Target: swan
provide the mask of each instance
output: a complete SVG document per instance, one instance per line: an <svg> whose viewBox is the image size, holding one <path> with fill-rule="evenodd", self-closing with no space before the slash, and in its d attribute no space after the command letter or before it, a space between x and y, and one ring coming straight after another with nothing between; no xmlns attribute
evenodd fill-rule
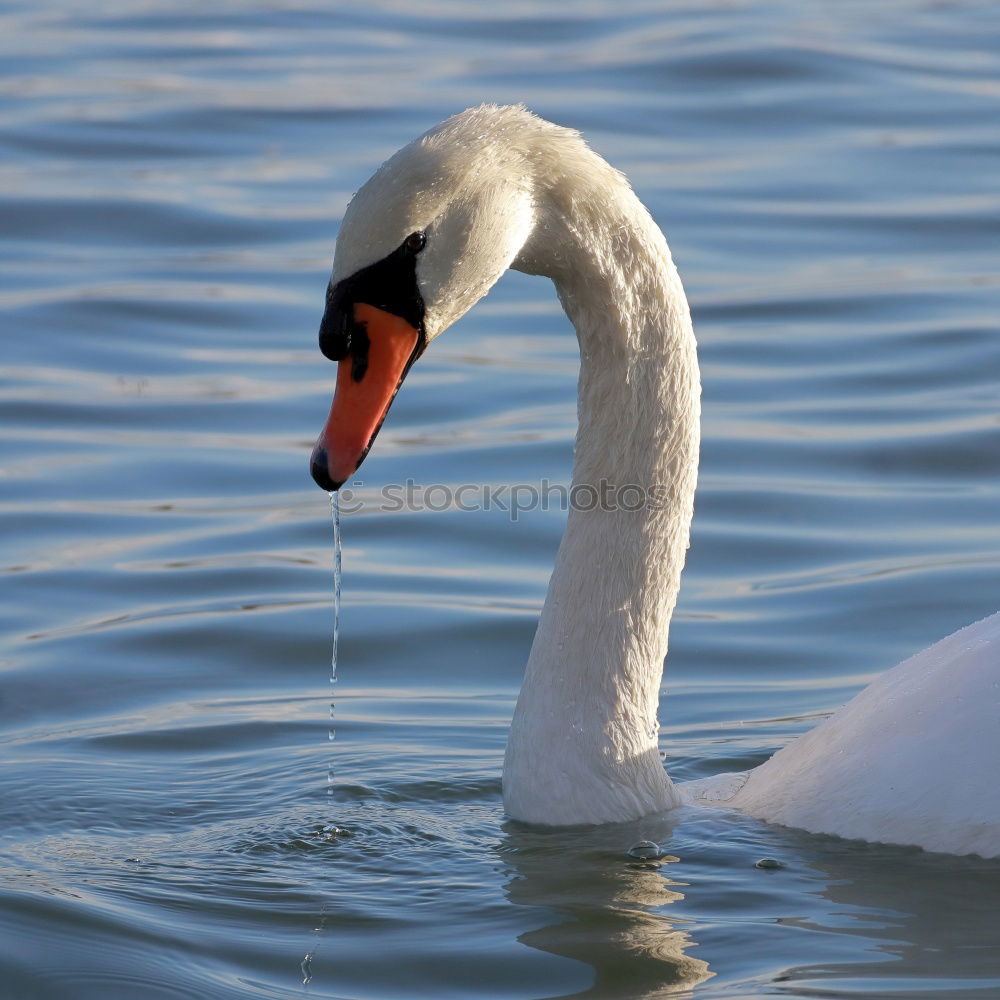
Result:
<svg viewBox="0 0 1000 1000"><path fill-rule="evenodd" d="M883 674L839 711L751 771L674 785L659 754L657 710L669 628L689 539L699 453L700 383L694 334L685 294L664 237L621 173L588 148L579 134L536 117L522 106L483 105L446 120L390 157L353 197L341 224L319 337L322 353L339 364L332 408L311 456L311 474L321 489L337 490L362 463L409 368L431 342L479 300L508 268L550 277L579 338L581 361L572 489L601 501L573 504L556 559L510 730L503 768L504 809L512 819L554 826L627 821L687 804L730 807L762 820L815 832L961 854L1000 855L1000 673L1000 613L967 627Z"/></svg>

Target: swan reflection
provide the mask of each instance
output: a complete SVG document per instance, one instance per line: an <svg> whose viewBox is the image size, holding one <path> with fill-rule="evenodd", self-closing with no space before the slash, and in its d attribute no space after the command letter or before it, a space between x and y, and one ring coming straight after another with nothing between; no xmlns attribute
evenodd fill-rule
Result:
<svg viewBox="0 0 1000 1000"><path fill-rule="evenodd" d="M650 998L685 996L695 986L712 976L706 961L687 953L697 945L688 931L688 922L670 913L670 905L684 898L685 884L671 878L671 866L679 859L668 854L656 860L636 860L626 855L629 847L642 839L664 844L669 839L673 824L669 819L656 818L634 823L587 829L542 830L508 822L499 851L510 876L505 892L511 903L548 910L548 921L543 927L522 933L517 940L534 949L583 963L594 971L590 988L563 997Z"/></svg>

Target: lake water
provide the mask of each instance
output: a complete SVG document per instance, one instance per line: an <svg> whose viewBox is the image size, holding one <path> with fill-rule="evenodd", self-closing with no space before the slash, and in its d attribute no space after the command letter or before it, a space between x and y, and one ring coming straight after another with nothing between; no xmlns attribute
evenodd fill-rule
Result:
<svg viewBox="0 0 1000 1000"><path fill-rule="evenodd" d="M564 517L561 511L377 510L383 485L566 482L575 422L576 341L547 281L512 274L425 355L411 375L355 487L366 509L344 516L344 601L333 744L327 741L333 554L328 499L308 479L308 451L326 415L335 375L315 341L338 222L350 195L386 155L441 119L479 101L518 102L579 130L630 179L667 234L691 298L704 374L704 448L694 529L664 682L662 746L678 778L754 766L900 659L1000 606L998 371L1000 367L1000 13L994 2L653 2L373 3L12 0L0 11L0 308L3 320L0 673L0 995L11 1000L323 998L972 997L1000 996L1000 864L806 835L721 812L697 810L620 827L544 833L504 821L499 778L506 732ZM664 845L668 859L644 865L625 852L644 837Z"/></svg>

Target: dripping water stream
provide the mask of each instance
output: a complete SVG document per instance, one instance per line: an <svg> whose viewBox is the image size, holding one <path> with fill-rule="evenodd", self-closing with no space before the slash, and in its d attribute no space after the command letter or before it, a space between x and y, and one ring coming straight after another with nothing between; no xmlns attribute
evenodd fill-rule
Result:
<svg viewBox="0 0 1000 1000"><path fill-rule="evenodd" d="M331 654L329 716L328 742L332 743L335 738L335 710L334 691L337 679L339 631L340 625L341 587L342 564L341 547L339 492L331 490L330 497L334 547L334 589L333 628ZM333 753L331 748L328 757L327 794L333 796Z"/></svg>
<svg viewBox="0 0 1000 1000"><path fill-rule="evenodd" d="M339 491L330 491L331 518L333 527L334 559L333 627L331 647L328 738L329 746L327 758L327 797L332 799L334 787L334 757L332 745L336 735L334 690L337 680L338 654L340 619L342 566ZM318 952L326 925L328 914L327 903L324 899L316 926L313 931L313 942L300 963L302 985L308 988L313 978L312 966ZM333 824L326 824L319 833L326 840L333 840L341 831Z"/></svg>

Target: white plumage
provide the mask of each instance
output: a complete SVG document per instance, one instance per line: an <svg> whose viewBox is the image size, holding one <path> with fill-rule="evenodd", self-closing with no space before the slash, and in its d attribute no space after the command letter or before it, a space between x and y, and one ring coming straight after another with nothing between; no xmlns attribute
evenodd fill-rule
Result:
<svg viewBox="0 0 1000 1000"><path fill-rule="evenodd" d="M453 117L392 156L357 194L344 219L334 265L334 282L382 258L414 230L425 230L428 244L416 263L428 338L434 339L482 297L508 267L551 277L580 341L579 421L572 482L619 499L625 486L650 500L640 510L572 509L561 544L514 716L504 766L504 801L512 818L552 825L624 821L689 802L725 804L766 820L815 831L958 853L1000 854L1000 693L997 668L1000 614L964 629L886 673L832 717L747 775L729 775L674 787L658 755L657 705L668 631L689 536L698 460L700 389L695 344L686 298L662 234L623 178L572 132L539 119L520 107L482 106Z"/></svg>

